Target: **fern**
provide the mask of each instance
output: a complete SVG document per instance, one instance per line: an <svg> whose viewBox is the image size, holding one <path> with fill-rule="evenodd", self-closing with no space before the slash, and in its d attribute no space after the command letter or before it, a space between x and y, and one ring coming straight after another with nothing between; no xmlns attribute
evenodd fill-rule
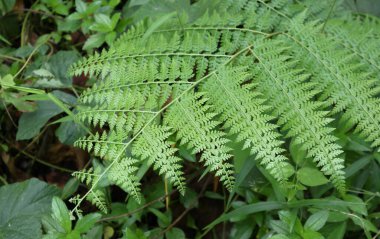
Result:
<svg viewBox="0 0 380 239"><path fill-rule="evenodd" d="M194 154L202 152L201 161L205 161L205 165L209 167L211 171L216 171L216 174L229 190L232 190L234 185L232 165L227 161L231 157L230 150L226 145L228 141L224 136L224 132L214 129L221 123L212 119L215 117L215 113L208 112L210 106L207 103L207 99L202 97L201 93L195 94L189 93L181 98L178 103L172 106L167 112L164 123L174 128L177 132L177 136L181 143L182 144L188 144L192 149Z"/></svg>
<svg viewBox="0 0 380 239"><path fill-rule="evenodd" d="M287 56L285 49L281 41L277 41L270 43L264 41L258 42L251 54L258 60L258 68L255 69L258 83L258 90L262 92L269 100L271 106L275 109L274 114L279 118L278 123L283 126L284 131L288 130L287 136L295 138L295 143L308 152L308 156L313 158L318 164L326 175L331 175L331 180L339 190L344 191L344 182L343 159L337 157L343 152L340 147L336 142L337 138L330 134L334 130L327 125L333 120L326 117L328 111L322 111L322 102L314 101L313 97L318 93L313 82L307 81L310 76L297 68L297 61Z"/></svg>
<svg viewBox="0 0 380 239"><path fill-rule="evenodd" d="M252 84L242 85L250 79L248 72L243 68L235 68L222 71L214 76L202 86L202 90L207 93L207 95L214 106L213 110L219 114L221 118L225 123L224 126L231 135L238 134L237 141L244 141L244 148L250 148L252 154L257 154L256 158L262 163L273 176L281 182L285 182L287 178L283 170L286 165L286 157L281 154L285 151L281 146L283 142L279 140L280 135L275 129L278 127L268 122L274 118L266 113L269 107L264 104L264 100L260 98L258 93L253 91L256 85Z"/></svg>
<svg viewBox="0 0 380 239"><path fill-rule="evenodd" d="M98 129L94 134L78 140L76 145L87 150L104 159L105 170L94 179L88 174L80 175L85 179L90 176L88 196L96 191L100 178L107 176L110 182L119 186L139 201L140 185L135 174L141 164L146 162L167 179L183 194L186 186L177 145L186 146L199 157L209 171L214 172L231 192L234 188L233 153L227 145L231 138L241 141L259 163L278 181L286 187L290 175L284 169L290 165L284 142L289 138L304 150L341 193L345 193L343 150L334 134L333 121L344 121L361 137L369 142L374 149L380 146L380 125L379 72L378 62L380 55L377 47L380 34L373 26L378 26L379 20L372 18L355 17L342 10L339 0L333 7L331 1L322 1L319 6L310 1L299 1L229 0L221 1L196 20L186 23L174 18L153 31L149 31L152 21L141 22L122 35L109 50L104 50L73 64L71 71L72 75L85 74L100 79L92 87L84 91L80 98L77 119Z"/></svg>
<svg viewBox="0 0 380 239"><path fill-rule="evenodd" d="M84 170L80 172L75 172L74 171L73 176L77 178L79 181L84 182L88 185L94 186L93 187L93 189L87 194L86 199L88 200L100 209L102 212L107 213L108 211L106 204L106 196L104 190L100 189L97 184L93 185L99 178L99 167L96 171L92 168L88 169L90 170Z"/></svg>

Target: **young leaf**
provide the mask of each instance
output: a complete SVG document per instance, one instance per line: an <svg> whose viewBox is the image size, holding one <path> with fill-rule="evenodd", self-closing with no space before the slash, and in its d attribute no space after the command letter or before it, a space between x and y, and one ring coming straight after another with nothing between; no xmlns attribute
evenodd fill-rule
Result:
<svg viewBox="0 0 380 239"><path fill-rule="evenodd" d="M329 216L329 212L327 211L320 211L311 215L308 219L305 224L305 228L312 229L310 230L316 231L320 230L325 224Z"/></svg>
<svg viewBox="0 0 380 239"><path fill-rule="evenodd" d="M90 230L101 217L101 214L99 213L91 213L79 219L79 220L76 224L74 230L81 234L82 233L84 233Z"/></svg>
<svg viewBox="0 0 380 239"><path fill-rule="evenodd" d="M53 197L52 206L52 216L54 220L59 222L59 223L65 231L67 233L71 232L71 223L69 210L67 208L64 202L58 197Z"/></svg>

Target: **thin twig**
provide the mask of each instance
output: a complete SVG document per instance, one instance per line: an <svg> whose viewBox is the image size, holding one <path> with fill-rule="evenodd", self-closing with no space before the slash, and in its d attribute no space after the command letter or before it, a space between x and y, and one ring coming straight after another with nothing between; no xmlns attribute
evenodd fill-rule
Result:
<svg viewBox="0 0 380 239"><path fill-rule="evenodd" d="M21 149L19 149L8 140L5 138L1 136L5 141L8 145L17 150L22 154L28 157L33 160L37 161L39 163L55 169L65 172L72 173L76 171L69 169L52 164L36 157Z"/></svg>
<svg viewBox="0 0 380 239"><path fill-rule="evenodd" d="M20 62L25 63L25 60L24 60L20 58L18 58L11 56L0 54L0 58L8 59L11 60Z"/></svg>
<svg viewBox="0 0 380 239"><path fill-rule="evenodd" d="M4 185L8 185L8 183L5 178L0 175L0 180Z"/></svg>
<svg viewBox="0 0 380 239"><path fill-rule="evenodd" d="M4 101L2 101L4 108L11 122L16 129L18 128L17 124L15 123L6 105Z"/></svg>
<svg viewBox="0 0 380 239"><path fill-rule="evenodd" d="M326 19L325 20L325 21L321 30L321 32L324 32L325 27L327 24L327 23L331 16L334 8L335 8L336 0L334 0L334 1L331 7L328 15Z"/></svg>

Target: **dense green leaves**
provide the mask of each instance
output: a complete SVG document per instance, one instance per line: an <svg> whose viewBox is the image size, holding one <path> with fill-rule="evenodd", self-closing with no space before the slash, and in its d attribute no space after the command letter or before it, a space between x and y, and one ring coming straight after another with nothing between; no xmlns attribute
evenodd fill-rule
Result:
<svg viewBox="0 0 380 239"><path fill-rule="evenodd" d="M41 238L42 233L41 226L41 217L50 213L51 209L51 201L53 197L59 193L58 189L36 179L31 179L21 183L17 183L0 187L0 238L18 239L22 238L29 239Z"/></svg>

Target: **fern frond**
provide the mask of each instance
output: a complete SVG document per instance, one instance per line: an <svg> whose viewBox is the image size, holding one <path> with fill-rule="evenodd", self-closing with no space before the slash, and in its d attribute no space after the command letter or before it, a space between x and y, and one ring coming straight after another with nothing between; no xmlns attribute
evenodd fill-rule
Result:
<svg viewBox="0 0 380 239"><path fill-rule="evenodd" d="M228 190L232 190L234 185L233 170L233 165L228 162L231 156L230 149L225 145L228 141L224 136L223 132L216 129L220 122L214 120L215 114L209 111L210 107L207 103L207 98L201 96L204 94L199 93L191 94L189 93L184 96L175 104L171 107L165 115L164 123L174 129L177 133L177 137L181 144L188 144L193 151L193 153L202 153L201 160L205 162L205 165L209 167L211 171L215 171L217 175L224 184Z"/></svg>
<svg viewBox="0 0 380 239"><path fill-rule="evenodd" d="M372 147L376 147L380 146L380 110L378 106L380 103L380 99L376 97L380 89L376 83L376 79L371 78L371 74L361 70L362 64L357 62L355 55L342 48L332 39L320 33L321 26L315 25L315 23L301 24L294 20L290 28L291 32L287 36L291 41L294 54L299 57L309 72L313 73L314 79L318 84L318 87L323 91L322 100L326 100L327 104L333 106L332 114L344 111L343 117L348 123L352 127L356 126L356 132L360 134L364 139L372 143Z"/></svg>
<svg viewBox="0 0 380 239"><path fill-rule="evenodd" d="M177 149L172 146L167 140L170 135L171 135L170 128L156 125L152 125L145 129L140 137L136 140L133 146L132 153L142 158L143 159L147 159L149 164L153 164L154 169L159 171L159 175L164 174L167 179L175 186L176 186L182 195L185 191L185 178L183 177L182 166L178 163L182 160L174 155Z"/></svg>
<svg viewBox="0 0 380 239"><path fill-rule="evenodd" d="M135 200L139 203L141 202L140 185L137 178L135 174L138 169L136 165L138 162L138 160L130 157L125 157L120 160L116 163L112 165L108 173L108 179L113 183L121 188L126 192L133 196Z"/></svg>
<svg viewBox="0 0 380 239"><path fill-rule="evenodd" d="M108 211L104 189L100 188L96 185L92 191L91 189L91 191L86 198L89 201L93 204L100 210L104 213L107 213ZM80 181L86 184L87 185L93 185L95 181L99 178L100 173L98 168L95 170L92 168L89 169L76 172L73 173L73 176L77 178Z"/></svg>
<svg viewBox="0 0 380 239"><path fill-rule="evenodd" d="M99 81L83 93L79 100L77 119L95 127L99 133L81 139L75 144L103 158L107 169L101 175L112 175L109 180L137 198L139 193L139 184L134 176L140 160L146 160L183 193L184 179L175 144L179 142L186 145L199 155L210 171L214 171L228 189L233 190L232 151L228 148L226 134L232 134L255 154L257 160L280 182L285 182L287 177L282 170L287 164L281 136L291 137L298 146L304 149L330 179L339 191L344 192L344 178L342 152L330 124L333 118L341 117L364 139L372 143L372 147L380 147L380 106L378 75L379 50L371 49L379 43L380 31L371 26L378 26L378 21L360 17L356 22L340 17L340 0L332 11L328 12L332 4L327 0L315 5L313 1L263 0L225 0L215 4L198 19L179 23L177 18L171 19L152 32L148 31L154 22L148 21L139 24L121 36L111 48L88 57L73 65L70 73L75 75L84 74L96 77ZM89 192L97 189L93 184ZM337 17L343 20L327 20ZM368 47L362 42L368 42Z"/></svg>
<svg viewBox="0 0 380 239"><path fill-rule="evenodd" d="M328 22L326 29L331 38L338 43L348 51L352 54L354 54L363 65L364 69L373 72L375 77L380 78L380 30L377 34L374 25L371 20L366 19L354 18L352 17L347 20L339 19L333 20Z"/></svg>
<svg viewBox="0 0 380 239"><path fill-rule="evenodd" d="M307 81L310 76L297 69L298 62L288 56L285 52L284 44L280 41L273 40L267 41L257 42L256 46L252 51L252 55L258 60L257 68L254 68L258 87L257 90L261 92L269 99L268 103L274 110L274 114L279 117L278 124L283 125L283 130L288 131L287 136L295 138L295 143L308 152L308 157L313 158L321 169L323 173L330 176L333 183L342 193L345 189L344 174L344 160L338 156L343 152L337 142L337 138L330 133L334 130L327 125L333 120L326 117L328 112L321 110L323 102L314 101L313 97L319 92L314 89L315 84Z"/></svg>
<svg viewBox="0 0 380 239"><path fill-rule="evenodd" d="M251 153L256 155L256 159L259 160L274 177L281 182L285 182L287 178L283 171L285 165L286 157L281 154L285 151L280 146L284 143L279 139L280 135L276 130L277 126L270 123L273 118L266 113L269 107L264 104L264 100L260 98L258 93L254 91L251 84L243 84L250 80L250 76L244 67L227 69L214 75L206 82L202 86L202 91L206 93L210 103L214 105L213 110L220 115L220 119L224 122L224 127L232 134L237 134L237 141L244 141L244 148L251 148Z"/></svg>

